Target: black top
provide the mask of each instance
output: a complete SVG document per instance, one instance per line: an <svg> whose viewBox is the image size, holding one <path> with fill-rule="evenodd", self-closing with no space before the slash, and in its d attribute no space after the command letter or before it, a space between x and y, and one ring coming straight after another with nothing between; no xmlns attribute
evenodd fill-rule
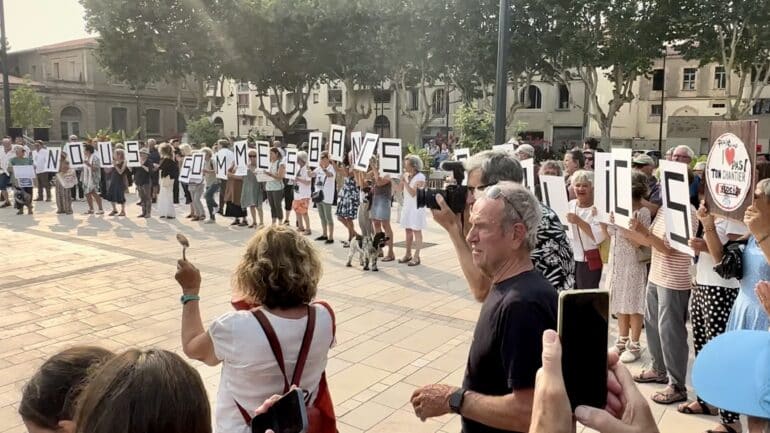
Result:
<svg viewBox="0 0 770 433"><path fill-rule="evenodd" d="M179 168L176 162L172 159L166 158L162 158L160 164L159 169L160 173L160 177L169 177L173 179L177 179L179 175Z"/></svg>
<svg viewBox="0 0 770 433"><path fill-rule="evenodd" d="M539 271L533 270L519 274L493 286L483 304L470 349L463 387L485 395L500 396L509 394L516 390L534 388L536 372L541 367L542 335L546 329L557 329L557 292ZM495 433L503 431L462 418L463 433Z"/></svg>
<svg viewBox="0 0 770 433"><path fill-rule="evenodd" d="M138 167L133 169L134 173L134 183L138 186L142 186L151 184L151 174L153 170L153 164L148 158L142 165L148 169L146 170L140 167Z"/></svg>

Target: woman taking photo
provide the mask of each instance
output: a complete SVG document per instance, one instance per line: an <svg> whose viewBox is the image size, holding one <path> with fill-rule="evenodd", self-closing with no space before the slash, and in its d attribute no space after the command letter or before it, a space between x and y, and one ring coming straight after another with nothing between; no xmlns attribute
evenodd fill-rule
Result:
<svg viewBox="0 0 770 433"><path fill-rule="evenodd" d="M207 331L203 327L199 304L201 284L200 272L190 263L180 260L176 277L183 291L182 342L184 353L189 357L203 362L210 366L222 365L221 379L217 397L215 423L217 432L246 433L251 431L240 408L245 408L247 417L271 395L286 393L294 371L300 371L298 385L306 394L307 404L313 406L318 397L325 394L322 377L334 336L333 312L326 304L312 304L322 272L320 254L308 239L292 228L281 225L272 225L256 232L249 242L233 276L233 284L250 305L261 305L257 309L228 312L214 320ZM279 368L269 341L271 332L282 349L286 376ZM297 365L305 334L311 330L313 335L306 344L307 357L303 365Z"/></svg>
<svg viewBox="0 0 770 433"><path fill-rule="evenodd" d="M403 191L404 200L400 224L405 229L406 243L406 251L404 257L398 260L398 263L406 263L410 266L416 266L420 265L420 250L422 246L422 231L426 225L426 219L425 208L418 208L416 198L417 190L425 187L426 182L425 177L420 171L422 168L422 160L416 155L407 155L404 159L404 172L398 185L398 190Z"/></svg>
<svg viewBox="0 0 770 433"><path fill-rule="evenodd" d="M157 201L160 218L175 219L175 207L173 201L173 187L175 179L179 177L179 168L174 158L172 146L167 143L162 143L159 147L159 151L161 158L159 169L159 175L160 189Z"/></svg>
<svg viewBox="0 0 770 433"><path fill-rule="evenodd" d="M248 209L252 219L252 223L247 227L252 228L260 228L264 225L263 220L262 202L263 202L262 192L256 176L257 168L257 161L258 155L256 149L250 149L248 152L248 165L246 173L243 177L243 186L241 196L241 205L244 209ZM259 220L257 223L257 214Z"/></svg>
<svg viewBox="0 0 770 433"><path fill-rule="evenodd" d="M127 167L125 159L125 154L124 150L119 148L114 151L112 167L109 173L109 179L107 183L107 190L104 196L105 200L109 201L112 205L113 210L109 214L109 216L125 216L125 191L127 183ZM117 211L117 204L120 204L120 212Z"/></svg>
<svg viewBox="0 0 770 433"><path fill-rule="evenodd" d="M598 245L604 240L605 236L598 221L594 217L593 173L586 170L577 170L571 177L571 183L574 189L576 198L569 202L569 211L567 218L572 230L571 242L575 259L575 289L597 289L601 280L602 264L598 249Z"/></svg>
<svg viewBox="0 0 770 433"><path fill-rule="evenodd" d="M283 219L283 209L282 205L284 185L283 180L285 176L285 165L281 163L281 153L277 147L272 147L269 152L270 168L264 173L272 179L266 183L265 187L271 213L272 224L281 224Z"/></svg>
<svg viewBox="0 0 770 433"><path fill-rule="evenodd" d="M356 238L357 234L354 225L354 221L357 217L360 200L360 191L357 184L354 171L349 162L351 157L350 153L347 154L341 165L337 166L337 174L343 177L344 181L341 193L339 194L336 213L338 219L348 231L348 241L342 241L343 247L347 248L352 240Z"/></svg>

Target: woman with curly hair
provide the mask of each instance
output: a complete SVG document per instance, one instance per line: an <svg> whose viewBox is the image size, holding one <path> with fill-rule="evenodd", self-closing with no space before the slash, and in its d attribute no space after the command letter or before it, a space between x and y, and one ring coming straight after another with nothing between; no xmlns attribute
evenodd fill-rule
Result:
<svg viewBox="0 0 770 433"><path fill-rule="evenodd" d="M279 369L271 340L279 342L286 374L292 375L299 370L298 386L306 393L306 403L311 407L317 399L328 397L323 376L330 348L334 340L333 312L326 303L313 303L322 271L320 254L307 237L290 227L276 224L258 230L249 242L233 276L233 287L243 295L245 305L258 305L258 308L229 312L215 319L206 331L203 326L199 305L201 282L200 272L189 262L180 259L176 278L183 290L182 341L184 353L189 357L213 366L222 364L221 378L217 399L215 417L216 431L246 433L251 431L246 419L267 399L273 395L286 393L290 379ZM310 335L304 363L298 363L306 334Z"/></svg>

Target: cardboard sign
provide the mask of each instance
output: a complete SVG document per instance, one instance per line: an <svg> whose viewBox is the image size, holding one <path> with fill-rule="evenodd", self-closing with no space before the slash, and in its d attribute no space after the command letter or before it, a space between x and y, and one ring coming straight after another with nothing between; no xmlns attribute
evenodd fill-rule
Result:
<svg viewBox="0 0 770 433"><path fill-rule="evenodd" d="M456 162L457 161L461 161L469 158L470 156L470 149L468 148L456 148L454 154Z"/></svg>
<svg viewBox="0 0 770 433"><path fill-rule="evenodd" d="M83 168L84 164L84 157L83 144L80 142L67 142L64 148L69 162L71 167L77 169Z"/></svg>
<svg viewBox="0 0 770 433"><path fill-rule="evenodd" d="M520 162L523 172L523 185L528 189L534 194L536 190L534 172L535 171L534 164L534 160L535 159L531 158Z"/></svg>
<svg viewBox="0 0 770 433"><path fill-rule="evenodd" d="M203 180L203 171L205 156L202 152L192 153L192 160L191 171L189 177L189 182L199 182Z"/></svg>
<svg viewBox="0 0 770 433"><path fill-rule="evenodd" d="M322 140L322 133L318 132L309 133L308 163L309 167L314 168L319 166L321 150Z"/></svg>
<svg viewBox="0 0 770 433"><path fill-rule="evenodd" d="M260 170L270 170L270 143L266 141L256 141L257 149L257 168Z"/></svg>
<svg viewBox="0 0 770 433"><path fill-rule="evenodd" d="M131 168L140 167L141 165L139 153L140 145L138 141L125 141L125 155L126 159L127 167Z"/></svg>
<svg viewBox="0 0 770 433"><path fill-rule="evenodd" d="M356 162L360 153L361 146L362 142L362 134L359 130L351 133L350 137L351 139L351 151L352 163Z"/></svg>
<svg viewBox="0 0 770 433"><path fill-rule="evenodd" d="M61 155L62 149L58 148L48 148L48 153L46 161L46 167L45 171L51 173L57 173L59 170L61 159Z"/></svg>
<svg viewBox="0 0 770 433"><path fill-rule="evenodd" d="M688 242L693 236L693 224L689 193L688 170L687 164L664 160L660 160L661 190L666 226L666 236L672 248L694 257L694 251L689 247Z"/></svg>
<svg viewBox="0 0 770 433"><path fill-rule="evenodd" d="M565 179L560 176L540 176L540 181L541 195L543 203L554 211L557 215L567 234L571 236L571 229L566 216L569 212L569 204Z"/></svg>
<svg viewBox="0 0 770 433"><path fill-rule="evenodd" d="M611 154L613 161L610 181L614 188L611 194L612 196L611 210L614 214L614 218L615 224L621 227L628 227L632 216L632 194L631 190L632 164L632 149L612 149Z"/></svg>
<svg viewBox="0 0 770 433"><path fill-rule="evenodd" d="M380 139L378 150L378 162L380 174L382 176L389 175L393 178L397 178L401 176L402 172L403 150L402 152L402 139L393 138Z"/></svg>
<svg viewBox="0 0 770 433"><path fill-rule="evenodd" d="M237 167L248 167L248 145L246 140L234 142L234 157Z"/></svg>
<svg viewBox="0 0 770 433"><path fill-rule="evenodd" d="M294 180L296 177L300 167L297 161L297 157L298 149L294 148L286 148L285 165L285 176L287 179Z"/></svg>
<svg viewBox="0 0 770 433"><path fill-rule="evenodd" d="M112 165L113 149L111 142L107 141L108 142L98 142L98 148L97 146L99 158L102 162L103 165Z"/></svg>
<svg viewBox="0 0 770 433"><path fill-rule="evenodd" d="M515 150L513 144L509 143L505 144L495 145L491 146L493 151L509 152L511 153L515 152Z"/></svg>
<svg viewBox="0 0 770 433"><path fill-rule="evenodd" d="M355 170L366 172L368 170L371 159L376 153L379 136L377 134L367 133L364 138L358 157L353 166Z"/></svg>
<svg viewBox="0 0 770 433"><path fill-rule="evenodd" d="M193 159L192 156L186 156L183 160L179 176L179 182L186 184L190 182L190 178L192 170Z"/></svg>
<svg viewBox="0 0 770 433"><path fill-rule="evenodd" d="M227 180L227 176L229 168L233 165L234 161L233 162L234 157L233 152L226 148L223 148L216 153L215 159L215 163L216 175L218 179Z"/></svg>
<svg viewBox="0 0 770 433"><path fill-rule="evenodd" d="M344 126L336 125L331 125L329 137L329 147L330 159L336 161L341 162L344 160L345 136L346 129Z"/></svg>
<svg viewBox="0 0 770 433"><path fill-rule="evenodd" d="M34 183L34 179L36 178L34 167L33 165L19 165L17 166L13 166L13 173L19 187L28 188L33 187Z"/></svg>
<svg viewBox="0 0 770 433"><path fill-rule="evenodd" d="M596 152L594 163L594 206L597 212L596 218L603 223L610 223L610 217L613 206L614 185L611 181L612 175L613 159L611 153L600 152Z"/></svg>
<svg viewBox="0 0 770 433"><path fill-rule="evenodd" d="M755 179L756 149L758 125L756 120L749 121L717 122L710 122L711 149L708 156L707 165L704 175L706 179L706 203L711 213L735 220L742 221L746 208L752 204Z"/></svg>

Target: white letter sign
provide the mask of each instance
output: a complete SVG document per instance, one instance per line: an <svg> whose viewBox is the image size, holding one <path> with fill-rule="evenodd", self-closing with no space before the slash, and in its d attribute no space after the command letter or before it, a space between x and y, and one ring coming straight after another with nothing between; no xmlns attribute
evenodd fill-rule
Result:
<svg viewBox="0 0 770 433"><path fill-rule="evenodd" d="M534 177L534 161L533 157L528 159L520 162L523 172L523 180L524 186L528 189L534 194L536 189Z"/></svg>
<svg viewBox="0 0 770 433"><path fill-rule="evenodd" d="M266 141L256 141L257 149L257 169L266 171L270 169L270 143Z"/></svg>
<svg viewBox="0 0 770 433"><path fill-rule="evenodd" d="M227 180L227 173L229 169L232 164L233 154L229 149L223 148L217 152L215 161L217 177L218 179Z"/></svg>
<svg viewBox="0 0 770 433"><path fill-rule="evenodd" d="M666 236L672 248L694 257L694 252L687 243L692 238L694 233L689 191L688 172L687 164L664 160L660 160L661 184L661 194L663 203L666 227Z"/></svg>
<svg viewBox="0 0 770 433"><path fill-rule="evenodd" d="M379 137L377 134L367 133L364 138L358 157L354 164L354 169L360 171L366 172L368 170L371 159L374 155L377 147Z"/></svg>
<svg viewBox="0 0 770 433"><path fill-rule="evenodd" d="M614 185L611 181L611 176L613 164L612 154L603 152L596 152L594 164L595 169L594 174L594 205L597 211L596 217L602 222L606 223L610 223L610 213L612 209L612 197L614 193Z"/></svg>
<svg viewBox="0 0 770 433"><path fill-rule="evenodd" d="M309 168L314 168L319 166L321 149L322 136L322 132L314 132L309 134L308 162Z"/></svg>
<svg viewBox="0 0 770 433"><path fill-rule="evenodd" d="M83 147L81 142L70 142L65 144L65 150L69 162L71 167L77 169L83 168L84 164L84 160Z"/></svg>
<svg viewBox="0 0 770 433"><path fill-rule="evenodd" d="M246 140L234 142L234 156L237 167L248 167L248 148Z"/></svg>
<svg viewBox="0 0 770 433"><path fill-rule="evenodd" d="M383 176L387 174L394 178L401 176L402 172L402 162L403 158L402 151L402 143L401 139L391 138L387 138L383 139L380 139L379 152L379 164L380 175Z"/></svg>
<svg viewBox="0 0 770 433"><path fill-rule="evenodd" d="M46 172L51 172L55 173L59 171L59 169L61 158L61 148L48 148L48 154L46 162Z"/></svg>
<svg viewBox="0 0 770 433"><path fill-rule="evenodd" d="M568 235L572 235L570 225L567 220L567 215L569 212L569 208L566 184L565 179L560 176L541 176L540 179L541 194L543 203L554 211L558 217Z"/></svg>
<svg viewBox="0 0 770 433"><path fill-rule="evenodd" d="M358 159L359 154L361 149L362 138L362 134L359 130L351 133L351 153L352 159L351 164L355 164Z"/></svg>
<svg viewBox="0 0 770 433"><path fill-rule="evenodd" d="M125 150L127 167L133 168L142 166L141 165L139 154L140 146L138 141L125 141Z"/></svg>
<svg viewBox="0 0 770 433"><path fill-rule="evenodd" d="M200 182L203 178L203 168L204 164L205 156L202 152L192 153L192 165L191 172L189 178L190 182Z"/></svg>
<svg viewBox="0 0 770 433"><path fill-rule="evenodd" d="M345 140L345 135L346 129L344 126L336 125L331 125L331 128L329 138L329 147L330 159L335 161L342 162L344 158Z"/></svg>
<svg viewBox="0 0 770 433"><path fill-rule="evenodd" d="M192 156L186 156L183 160L179 176L179 182L184 183L189 183L192 170L192 166L193 160Z"/></svg>
<svg viewBox="0 0 770 433"><path fill-rule="evenodd" d="M611 177L611 183L614 187L614 191L612 194L612 212L614 212L614 218L615 224L621 227L628 227L632 214L632 204L631 183L632 167L631 163L632 157L632 153L631 149L612 149L611 155L613 159Z"/></svg>
<svg viewBox="0 0 770 433"><path fill-rule="evenodd" d="M292 180L296 178L297 173L299 169L297 161L297 157L298 149L286 147L285 152L286 150L285 163L285 177Z"/></svg>
<svg viewBox="0 0 770 433"><path fill-rule="evenodd" d="M112 143L108 141L104 142L98 142L98 154L101 161L103 165L112 165L112 160L113 152Z"/></svg>

